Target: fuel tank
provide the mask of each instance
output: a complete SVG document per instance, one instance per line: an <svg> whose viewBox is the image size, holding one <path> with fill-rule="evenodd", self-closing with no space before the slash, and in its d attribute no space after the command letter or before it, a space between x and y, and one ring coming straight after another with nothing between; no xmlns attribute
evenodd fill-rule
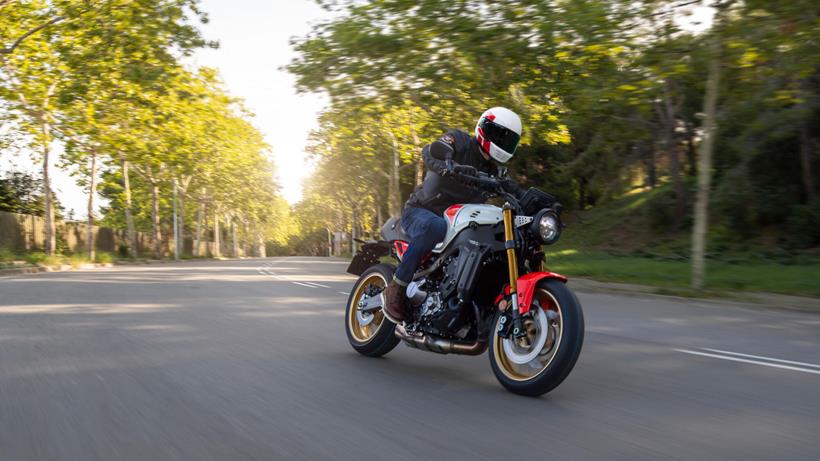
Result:
<svg viewBox="0 0 820 461"><path fill-rule="evenodd" d="M478 225L495 225L503 220L503 212L501 208L496 206L484 204L458 204L450 207L445 210L444 215L448 225L447 232L444 240L435 246L433 250L434 253L440 253L445 250L450 243L461 231L470 226L473 222Z"/></svg>

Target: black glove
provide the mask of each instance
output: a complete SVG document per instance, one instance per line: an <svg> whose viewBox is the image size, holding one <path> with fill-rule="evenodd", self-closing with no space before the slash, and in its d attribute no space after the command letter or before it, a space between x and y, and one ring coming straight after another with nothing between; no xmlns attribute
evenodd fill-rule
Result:
<svg viewBox="0 0 820 461"><path fill-rule="evenodd" d="M471 176L477 176L478 172L477 169L471 166L467 165L455 165L453 169L456 173L458 173Z"/></svg>
<svg viewBox="0 0 820 461"><path fill-rule="evenodd" d="M513 195L517 198L520 198L524 194L525 190L520 187L515 181L509 178L501 178L499 181L503 189L507 192Z"/></svg>

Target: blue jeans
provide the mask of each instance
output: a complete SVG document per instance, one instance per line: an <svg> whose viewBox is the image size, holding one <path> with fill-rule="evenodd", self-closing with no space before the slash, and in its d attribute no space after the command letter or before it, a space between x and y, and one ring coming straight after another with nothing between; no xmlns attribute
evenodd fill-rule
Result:
<svg viewBox="0 0 820 461"><path fill-rule="evenodd" d="M400 283L405 285L412 281L413 276L423 257L445 238L447 227L445 219L429 210L421 208L406 206L403 212L401 223L403 228L410 238L409 246L403 257L395 273L395 279Z"/></svg>

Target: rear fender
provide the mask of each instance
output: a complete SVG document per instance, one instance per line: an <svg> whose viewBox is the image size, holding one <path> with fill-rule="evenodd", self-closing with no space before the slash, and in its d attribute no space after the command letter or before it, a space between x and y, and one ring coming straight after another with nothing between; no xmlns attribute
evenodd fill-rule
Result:
<svg viewBox="0 0 820 461"><path fill-rule="evenodd" d="M565 283L568 279L563 275L551 272L531 272L519 277L517 280L517 294L519 313L523 314L529 311L532 301L534 290L540 280L545 279L556 279Z"/></svg>
<svg viewBox="0 0 820 461"><path fill-rule="evenodd" d="M380 258L390 254L391 247L388 242L380 241L370 241L362 245L360 249L353 258L346 272L359 276L370 267L380 262Z"/></svg>

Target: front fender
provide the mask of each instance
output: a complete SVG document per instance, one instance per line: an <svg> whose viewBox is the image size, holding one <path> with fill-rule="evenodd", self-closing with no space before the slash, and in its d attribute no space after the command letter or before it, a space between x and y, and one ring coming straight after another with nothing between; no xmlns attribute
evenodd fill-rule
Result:
<svg viewBox="0 0 820 461"><path fill-rule="evenodd" d="M517 294L519 313L523 314L529 311L532 301L534 290L539 281L543 279L556 279L566 283L568 277L552 272L531 272L519 277L517 280Z"/></svg>

